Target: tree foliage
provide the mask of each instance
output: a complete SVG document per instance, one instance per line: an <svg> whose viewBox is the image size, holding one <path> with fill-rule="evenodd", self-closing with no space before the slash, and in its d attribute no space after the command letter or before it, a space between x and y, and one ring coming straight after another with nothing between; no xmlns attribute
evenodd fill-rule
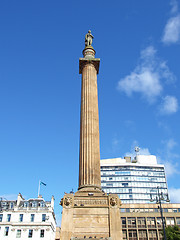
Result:
<svg viewBox="0 0 180 240"><path fill-rule="evenodd" d="M169 226L165 228L165 229L167 240L180 240L180 228L177 226ZM163 239L165 239L164 237Z"/></svg>

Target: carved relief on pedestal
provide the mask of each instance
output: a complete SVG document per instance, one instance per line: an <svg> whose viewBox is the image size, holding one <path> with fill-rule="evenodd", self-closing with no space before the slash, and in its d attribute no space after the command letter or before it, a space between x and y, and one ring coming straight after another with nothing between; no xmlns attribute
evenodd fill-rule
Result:
<svg viewBox="0 0 180 240"><path fill-rule="evenodd" d="M72 205L72 198L68 197L65 197L64 200L64 205L67 206L68 206Z"/></svg>
<svg viewBox="0 0 180 240"><path fill-rule="evenodd" d="M74 196L71 194L68 195L68 194L64 196L65 197L61 199L60 204L61 206L66 207L72 207L73 206Z"/></svg>
<svg viewBox="0 0 180 240"><path fill-rule="evenodd" d="M110 200L110 205L113 206L117 205L117 199L115 197L111 197Z"/></svg>
<svg viewBox="0 0 180 240"><path fill-rule="evenodd" d="M113 194L115 195L111 194L113 195L109 195L109 202L110 206L114 207L117 206L119 207L121 204L121 202L118 196L119 195Z"/></svg>

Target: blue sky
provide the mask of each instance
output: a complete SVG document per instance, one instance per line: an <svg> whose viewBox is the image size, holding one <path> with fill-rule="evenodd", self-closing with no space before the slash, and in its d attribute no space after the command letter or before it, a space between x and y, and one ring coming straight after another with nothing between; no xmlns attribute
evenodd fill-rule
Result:
<svg viewBox="0 0 180 240"><path fill-rule="evenodd" d="M10 0L0 2L0 159L1 163L0 186L0 195L9 198L15 198L20 191L27 198L37 196L39 178L48 185L40 190L45 199L49 200L53 194L56 200L56 211L58 222L61 216L61 210L58 204L64 192L68 192L73 188L76 192L78 185L78 167L81 77L78 70L78 61L84 47L84 36L90 28L94 37L93 45L96 51L96 56L101 58L98 80L100 125L100 139L101 159L123 157L128 154L132 154L135 145L139 145L143 154L152 154L157 155L159 163L163 163L166 167L168 183L172 201L180 201L180 165L179 161L180 155L179 101L180 81L180 2L167 0L141 0L111 1L93 0L89 2L79 0L75 1L40 0L25 1L21 0L15 1Z"/></svg>

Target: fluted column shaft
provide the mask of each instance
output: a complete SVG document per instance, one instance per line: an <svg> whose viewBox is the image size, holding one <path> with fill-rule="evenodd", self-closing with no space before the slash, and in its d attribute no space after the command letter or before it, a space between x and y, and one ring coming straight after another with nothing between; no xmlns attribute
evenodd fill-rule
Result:
<svg viewBox="0 0 180 240"><path fill-rule="evenodd" d="M98 105L97 82L97 70L92 60L88 62L88 61L83 65L82 72L81 98L81 112L80 135L80 145L79 168L79 188L91 186L96 186L100 188L101 184L100 169L100 160L99 137L99 122Z"/></svg>

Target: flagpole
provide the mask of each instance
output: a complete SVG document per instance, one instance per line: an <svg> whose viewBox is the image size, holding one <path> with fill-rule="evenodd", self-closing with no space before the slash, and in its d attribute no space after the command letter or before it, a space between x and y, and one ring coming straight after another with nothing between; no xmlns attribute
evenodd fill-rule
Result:
<svg viewBox="0 0 180 240"><path fill-rule="evenodd" d="M40 184L41 180L39 180L38 192L38 196L39 198L40 190Z"/></svg>

